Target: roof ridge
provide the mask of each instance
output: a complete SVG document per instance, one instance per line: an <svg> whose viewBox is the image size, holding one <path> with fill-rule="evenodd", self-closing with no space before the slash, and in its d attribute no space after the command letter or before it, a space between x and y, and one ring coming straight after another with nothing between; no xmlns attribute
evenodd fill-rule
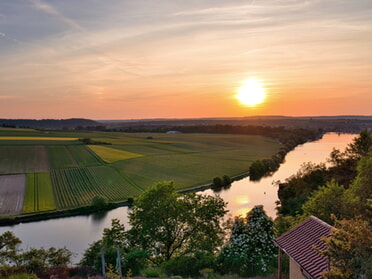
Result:
<svg viewBox="0 0 372 279"><path fill-rule="evenodd" d="M335 228L324 221L320 219L315 216L311 215L309 218L315 221L321 225L322 225L328 228L333 229Z"/></svg>

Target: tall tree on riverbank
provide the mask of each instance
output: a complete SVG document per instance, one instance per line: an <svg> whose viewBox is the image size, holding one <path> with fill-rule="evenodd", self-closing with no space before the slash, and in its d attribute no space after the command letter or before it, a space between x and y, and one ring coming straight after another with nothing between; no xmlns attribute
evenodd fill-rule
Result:
<svg viewBox="0 0 372 279"><path fill-rule="evenodd" d="M227 212L225 208L226 204L220 197L216 197L192 193L182 194L176 192L173 182L163 182L156 185L148 190L135 200L131 211L129 215L130 219L129 223L132 227L129 232L131 242L135 246L150 252L153 259L159 262L164 262L176 256L186 255L194 253L197 251L202 252L214 253L222 243L224 236L224 230L222 226L223 217Z"/></svg>
<svg viewBox="0 0 372 279"><path fill-rule="evenodd" d="M191 262L196 259L213 258L218 249L223 243L225 232L223 225L224 217L227 212L225 203L222 198L215 196L202 195L194 193L183 194L176 192L173 182L162 182L148 189L134 201L129 214L131 228L125 232L124 227L118 220L112 220L112 227L104 230L103 238L95 242L85 251L84 256L80 264L94 266L100 271L100 249L104 249L107 263L115 264L114 253L109 252L121 247L123 272L131 271L134 275L138 275L140 270L146 267L150 260L152 266L159 266L168 261L167 269L172 270L172 266L187 258L186 261ZM199 268L205 268L204 264L209 264L209 260L204 262Z"/></svg>
<svg viewBox="0 0 372 279"><path fill-rule="evenodd" d="M23 242L18 238L10 231L7 231L0 235L0 267L7 264L15 262L17 257L17 247Z"/></svg>

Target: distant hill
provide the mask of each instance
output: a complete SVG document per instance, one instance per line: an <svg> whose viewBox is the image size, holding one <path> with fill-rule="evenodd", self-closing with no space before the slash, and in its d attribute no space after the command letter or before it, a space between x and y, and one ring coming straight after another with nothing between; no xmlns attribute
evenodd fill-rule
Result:
<svg viewBox="0 0 372 279"><path fill-rule="evenodd" d="M189 126L202 126L221 125L244 126L264 126L294 128L321 129L325 132L329 131L338 132L346 132L357 133L364 129L372 129L372 116L358 116L350 115L330 116L296 117L281 116L277 115L270 116L257 116L230 118L211 118L177 119L144 119L122 120L98 120L101 124L106 126L108 130L135 132L173 130L178 130L182 127Z"/></svg>
<svg viewBox="0 0 372 279"><path fill-rule="evenodd" d="M66 129L75 129L83 127L92 127L102 125L102 124L93 120L78 118L73 118L69 119L43 119L39 120L31 119L0 119L0 126L7 127L19 127L28 128L49 129L59 129L57 130Z"/></svg>

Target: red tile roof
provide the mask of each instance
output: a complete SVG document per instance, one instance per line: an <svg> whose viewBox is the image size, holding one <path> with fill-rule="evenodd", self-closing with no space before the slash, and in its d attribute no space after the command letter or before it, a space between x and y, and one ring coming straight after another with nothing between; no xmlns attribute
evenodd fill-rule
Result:
<svg viewBox="0 0 372 279"><path fill-rule="evenodd" d="M314 247L321 250L326 250L326 245L320 240L324 236L329 236L330 232L333 227L321 220L313 216L311 217L274 240L275 243L290 257L303 269L304 273L315 279L321 278L321 273L329 268L328 260L314 249Z"/></svg>

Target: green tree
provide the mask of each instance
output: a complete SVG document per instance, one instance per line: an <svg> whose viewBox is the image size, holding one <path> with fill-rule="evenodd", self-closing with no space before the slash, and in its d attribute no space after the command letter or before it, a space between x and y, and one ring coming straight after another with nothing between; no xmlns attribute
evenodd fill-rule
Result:
<svg viewBox="0 0 372 279"><path fill-rule="evenodd" d="M71 258L73 254L70 250L65 247L64 248L60 248L50 247L47 251L47 260L48 266L53 267L61 266L65 266L71 263Z"/></svg>
<svg viewBox="0 0 372 279"><path fill-rule="evenodd" d="M332 180L332 181L321 187L311 195L309 199L306 201L302 207L303 209L303 213L305 216L309 216L313 215L328 223L333 225L334 218L331 216L334 215L339 219L354 215L353 213L353 209L348 206L348 202L346 198L345 191L344 187L339 185L336 181Z"/></svg>
<svg viewBox="0 0 372 279"><path fill-rule="evenodd" d="M247 215L246 218L236 217L232 229L231 237L223 248L219 257L219 261L221 264L222 270L243 275L258 275L267 273L272 266L275 266L274 260L275 260L277 250L273 243L274 236L274 224L271 218L266 215L262 205L254 207Z"/></svg>
<svg viewBox="0 0 372 279"><path fill-rule="evenodd" d="M257 160L253 162L249 168L249 175L251 180L258 180L264 176L266 172L266 170L265 166L263 162L259 160Z"/></svg>
<svg viewBox="0 0 372 279"><path fill-rule="evenodd" d="M0 235L0 267L6 264L15 263L17 258L17 254L18 250L17 251L18 246L23 242L18 238L10 231L7 231Z"/></svg>
<svg viewBox="0 0 372 279"><path fill-rule="evenodd" d="M26 268L27 272L30 273L41 274L45 273L45 269L49 268L53 268L61 266L66 266L71 262L72 252L66 248L58 248L52 247L48 249L41 248L39 249L35 248L31 248L24 252L19 255L20 261L20 265Z"/></svg>
<svg viewBox="0 0 372 279"><path fill-rule="evenodd" d="M223 178L223 185L224 187L229 186L232 182L232 181L231 177L227 175L223 175L222 180Z"/></svg>
<svg viewBox="0 0 372 279"><path fill-rule="evenodd" d="M223 218L226 212L225 208L226 204L220 197L201 195L193 193L181 194L176 192L173 182L162 182L150 188L135 200L131 211L129 214L131 228L129 232L132 243L139 248L150 252L152 259L160 263L177 256L187 255L196 251L205 251L211 253L215 252L222 243L224 235L224 231L222 225Z"/></svg>
<svg viewBox="0 0 372 279"><path fill-rule="evenodd" d="M372 278L372 229L370 223L360 218L357 218L352 220L347 220L337 221L336 224L337 229L332 232L330 237L323 239L327 246L327 250L319 252L327 257L330 263L330 270L323 274L324 278L346 279L357 278L362 278L363 275L366 278Z"/></svg>
<svg viewBox="0 0 372 279"><path fill-rule="evenodd" d="M149 256L148 252L144 250L137 249L133 249L124 255L122 266L123 266L123 274L127 274L130 273L133 275L140 275L140 271L147 267Z"/></svg>
<svg viewBox="0 0 372 279"><path fill-rule="evenodd" d="M102 196L94 196L92 199L91 205L96 208L98 209L102 209L106 207L108 203L107 198L106 198Z"/></svg>
<svg viewBox="0 0 372 279"><path fill-rule="evenodd" d="M359 213L369 219L372 219L371 208L369 203L372 198L372 186L371 188L372 182L372 156L370 155L365 157L362 157L358 163L357 170L357 176L347 191L350 196L354 196L358 200L357 205Z"/></svg>
<svg viewBox="0 0 372 279"><path fill-rule="evenodd" d="M84 266L88 266L95 267L97 271L101 271L101 249L103 249L106 263L115 266L117 258L117 252L116 248L120 248L122 253L126 252L128 248L128 244L124 225L120 223L119 219L111 219L111 228L105 228L103 232L102 239L94 242L86 249L81 260L79 264Z"/></svg>
<svg viewBox="0 0 372 279"><path fill-rule="evenodd" d="M346 153L351 157L355 157L357 159L358 159L363 156L367 156L372 146L372 137L371 132L370 132L366 129L365 129L360 132L359 136L354 139L352 143L350 143L346 149Z"/></svg>
<svg viewBox="0 0 372 279"><path fill-rule="evenodd" d="M295 216L298 214L302 214L302 206L306 201L314 190L317 190L320 185L325 185L327 177L326 176L326 168L325 164L316 164L309 162L302 164L300 169L297 173L286 179L285 183L276 182L280 185L279 187L278 196L280 200L280 207L279 205L278 210L279 214Z"/></svg>
<svg viewBox="0 0 372 279"><path fill-rule="evenodd" d="M215 177L213 180L213 186L217 188L219 188L223 186L223 180L219 177Z"/></svg>

